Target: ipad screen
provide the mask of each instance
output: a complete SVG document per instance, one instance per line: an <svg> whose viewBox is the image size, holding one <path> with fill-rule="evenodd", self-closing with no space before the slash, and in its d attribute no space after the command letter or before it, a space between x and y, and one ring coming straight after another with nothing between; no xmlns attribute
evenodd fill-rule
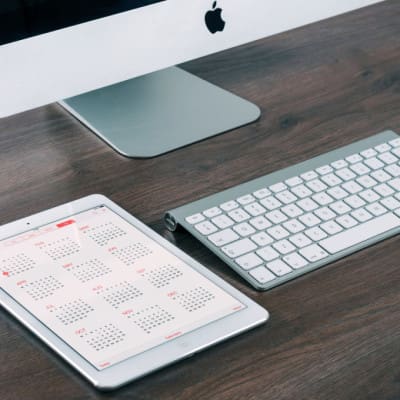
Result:
<svg viewBox="0 0 400 400"><path fill-rule="evenodd" d="M0 287L95 367L100 370L169 341L242 309L244 305L106 206L100 206L0 242Z"/></svg>

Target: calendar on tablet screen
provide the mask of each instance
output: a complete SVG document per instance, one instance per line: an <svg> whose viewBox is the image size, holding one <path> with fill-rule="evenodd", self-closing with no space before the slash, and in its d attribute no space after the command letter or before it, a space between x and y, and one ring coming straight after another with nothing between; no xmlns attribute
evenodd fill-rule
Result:
<svg viewBox="0 0 400 400"><path fill-rule="evenodd" d="M146 235L106 206L100 206L0 242L0 287L99 370L106 368L133 356L169 341L240 310L244 305Z"/></svg>

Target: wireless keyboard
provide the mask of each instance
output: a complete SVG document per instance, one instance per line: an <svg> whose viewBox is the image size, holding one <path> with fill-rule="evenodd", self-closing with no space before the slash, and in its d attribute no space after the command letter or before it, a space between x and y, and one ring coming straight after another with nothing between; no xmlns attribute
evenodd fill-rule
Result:
<svg viewBox="0 0 400 400"><path fill-rule="evenodd" d="M248 182L168 212L165 216L166 226L172 231L180 224L258 290L266 290L298 277L400 232L400 137L393 132L388 131L322 155L299 164Z"/></svg>

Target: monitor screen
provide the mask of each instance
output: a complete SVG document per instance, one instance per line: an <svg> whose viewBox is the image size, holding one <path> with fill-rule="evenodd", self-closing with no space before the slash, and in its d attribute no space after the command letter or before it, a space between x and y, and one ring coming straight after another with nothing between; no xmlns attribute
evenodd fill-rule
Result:
<svg viewBox="0 0 400 400"><path fill-rule="evenodd" d="M0 0L0 45L24 39L100 18L161 2L166 0Z"/></svg>

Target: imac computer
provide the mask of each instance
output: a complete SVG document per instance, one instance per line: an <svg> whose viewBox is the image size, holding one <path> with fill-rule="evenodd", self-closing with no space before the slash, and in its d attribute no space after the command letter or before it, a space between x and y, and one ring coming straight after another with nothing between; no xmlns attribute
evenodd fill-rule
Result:
<svg viewBox="0 0 400 400"><path fill-rule="evenodd" d="M378 0L0 0L0 117L4 117L56 101L121 154L133 157L151 157L229 130L256 120L261 115L257 106L173 66L178 64L287 30L382 1Z"/></svg>

